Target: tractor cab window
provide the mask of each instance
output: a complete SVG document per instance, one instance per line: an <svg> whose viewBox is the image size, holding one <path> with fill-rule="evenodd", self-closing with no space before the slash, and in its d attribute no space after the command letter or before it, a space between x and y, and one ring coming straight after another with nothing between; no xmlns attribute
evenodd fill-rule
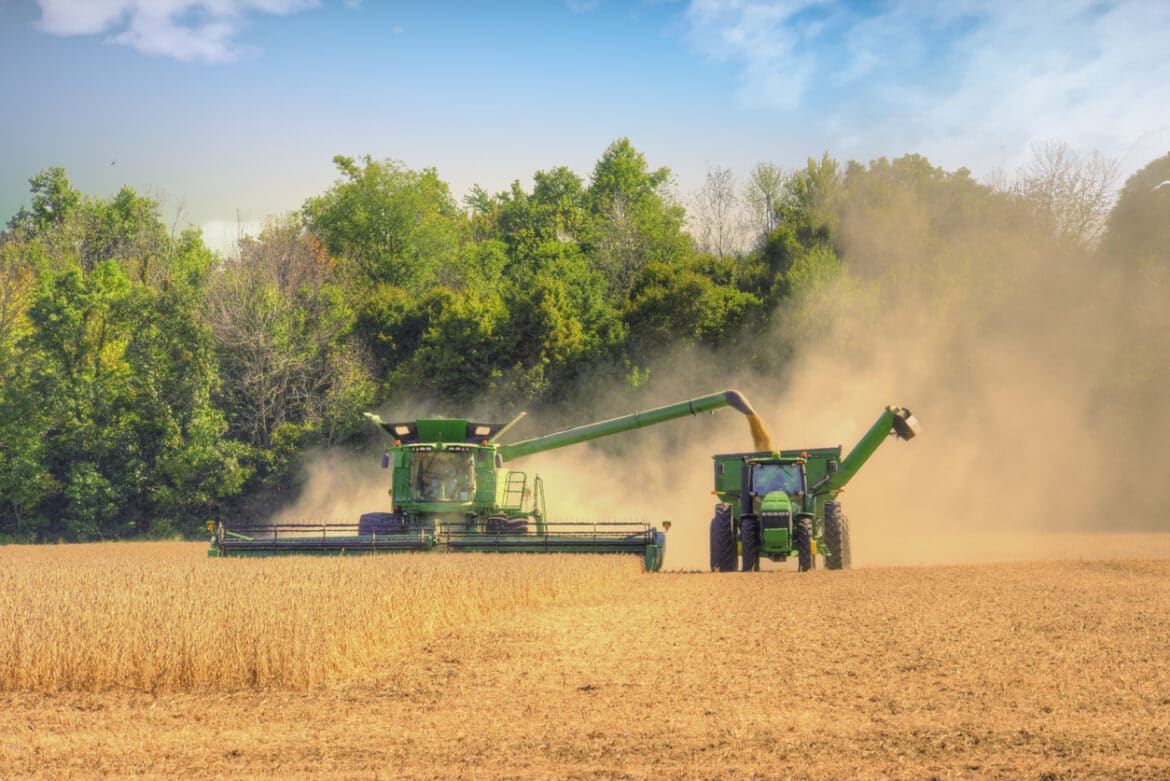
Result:
<svg viewBox="0 0 1170 781"><path fill-rule="evenodd" d="M754 494L761 496L777 491L783 491L791 495L803 492L803 476L799 464L765 464L757 465L753 468L751 489Z"/></svg>
<svg viewBox="0 0 1170 781"><path fill-rule="evenodd" d="M412 499L422 502L469 502L475 497L474 453L470 451L446 451L416 451L412 454L411 475Z"/></svg>

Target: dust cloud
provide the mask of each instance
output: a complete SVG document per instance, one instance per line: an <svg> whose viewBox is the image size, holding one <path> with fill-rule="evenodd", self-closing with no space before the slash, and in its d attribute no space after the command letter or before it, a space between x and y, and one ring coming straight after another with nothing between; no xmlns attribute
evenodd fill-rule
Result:
<svg viewBox="0 0 1170 781"><path fill-rule="evenodd" d="M337 449L308 454L305 460L298 497L292 505L282 508L266 521L272 523L303 523L356 524L361 514L369 512L385 512L390 510L390 472L380 468L380 451L347 452Z"/></svg>
<svg viewBox="0 0 1170 781"><path fill-rule="evenodd" d="M771 431L776 449L842 445L847 451L890 403L912 409L923 429L913 441L888 440L841 496L851 523L854 566L908 565L1142 555L1156 549L1170 527L1170 410L1162 395L1170 383L1170 269L1133 269L1120 259L1054 240L1014 213L1006 197L976 211L950 208L907 189L884 206L845 200L838 248L846 273L789 301L766 333L743 335L733 350L677 350L649 367L652 380L636 394L607 382L581 386L577 406L530 417L507 437L514 441L730 388L742 390ZM753 430L736 410L726 409L519 460L507 466L543 476L551 520L670 520L666 569L708 569L708 525L714 505L712 455L754 449ZM384 507L388 478L372 456L355 471L349 461L327 460L311 467L305 500L283 515L301 517L313 506L333 518ZM768 371L753 371L736 356L764 356Z"/></svg>
<svg viewBox="0 0 1170 781"><path fill-rule="evenodd" d="M1170 408L1162 397L1170 382L1170 269L1132 268L1125 260L1047 237L1003 199L987 214L950 214L928 199L904 194L886 208L843 208L841 254L848 272L832 283L806 292L775 316L772 330L736 353L787 356L770 376L740 370L721 355L690 351L652 367L656 404L739 386L772 430L779 449L854 444L889 403L910 408L922 424L922 435L909 442L891 439L879 449L841 496L851 521L854 566L901 565L1164 555L1170 524ZM674 521L668 540L667 569L707 569L707 523L711 517L712 453L748 450L751 441L734 411L723 410L698 423L682 420L586 448L542 456L552 512Z"/></svg>

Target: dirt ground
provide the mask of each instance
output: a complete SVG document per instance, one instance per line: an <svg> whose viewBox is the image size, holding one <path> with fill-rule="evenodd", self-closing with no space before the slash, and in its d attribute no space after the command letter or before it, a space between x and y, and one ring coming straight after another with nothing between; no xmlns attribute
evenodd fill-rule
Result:
<svg viewBox="0 0 1170 781"><path fill-rule="evenodd" d="M322 689L166 693L9 693L0 695L0 776L317 777L890 778L1170 778L1170 560L1115 560L920 568L878 568L829 573L667 574L637 576L624 596L566 608L507 611L479 624L433 636L378 673Z"/></svg>

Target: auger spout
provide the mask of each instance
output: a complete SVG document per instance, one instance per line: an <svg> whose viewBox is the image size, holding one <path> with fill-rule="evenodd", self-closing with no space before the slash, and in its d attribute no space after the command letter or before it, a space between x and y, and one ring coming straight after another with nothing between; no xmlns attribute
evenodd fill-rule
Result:
<svg viewBox="0 0 1170 781"><path fill-rule="evenodd" d="M558 432L514 443L499 446L499 455L505 461L601 438L607 436L662 423L688 415L695 415L728 406L750 417L755 416L755 412L743 394L736 390L726 390L717 393L611 419L571 428Z"/></svg>
<svg viewBox="0 0 1170 781"><path fill-rule="evenodd" d="M919 431L919 422L908 409L891 405L886 408L876 421L840 463L836 472L828 476L824 487L826 491L836 491L842 488L852 479L888 436L895 436L904 440L912 439Z"/></svg>

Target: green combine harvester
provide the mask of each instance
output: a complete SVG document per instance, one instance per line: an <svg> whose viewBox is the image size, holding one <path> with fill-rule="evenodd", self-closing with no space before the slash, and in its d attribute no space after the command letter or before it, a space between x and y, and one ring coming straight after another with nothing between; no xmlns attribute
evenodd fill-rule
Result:
<svg viewBox="0 0 1170 781"><path fill-rule="evenodd" d="M888 436L909 440L919 432L919 424L909 410L890 405L843 460L841 447L714 455L715 495L719 498L710 527L710 570L720 572L736 571L742 558L742 572L758 571L761 557L783 562L795 554L800 572L814 569L818 550L829 570L847 569L852 565L848 522L837 496Z"/></svg>
<svg viewBox="0 0 1170 781"><path fill-rule="evenodd" d="M621 553L641 556L648 571L657 571L663 562L666 522L662 531L646 523L610 522L571 523L549 521L541 478L504 465L516 459L729 406L756 420L755 413L739 391L726 391L510 444L501 444L498 440L524 416L523 412L507 424L483 423L462 419L430 418L390 424L367 412L367 416L393 438L394 447L382 457L382 467L391 469L390 509L363 514L356 524L310 523L233 526L209 523L213 538L209 556L265 556L299 554L359 554L440 551L544 553Z"/></svg>

